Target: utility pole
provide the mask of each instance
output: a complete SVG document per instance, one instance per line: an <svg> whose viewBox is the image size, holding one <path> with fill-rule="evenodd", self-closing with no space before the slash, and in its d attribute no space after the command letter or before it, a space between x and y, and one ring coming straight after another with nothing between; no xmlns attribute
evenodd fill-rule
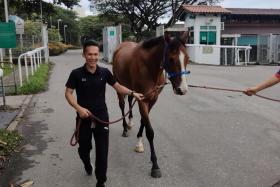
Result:
<svg viewBox="0 0 280 187"><path fill-rule="evenodd" d="M60 33L59 22L63 20L61 19L59 19L57 20L58 24L58 28L59 40L60 42Z"/></svg>
<svg viewBox="0 0 280 187"><path fill-rule="evenodd" d="M66 45L66 31L65 31L67 27L67 25L64 25L64 42Z"/></svg>
<svg viewBox="0 0 280 187"><path fill-rule="evenodd" d="M8 17L8 7L7 0L4 0L5 14L5 19L7 23L9 22ZM10 63L12 63L12 53L11 49L9 49L9 53Z"/></svg>
<svg viewBox="0 0 280 187"><path fill-rule="evenodd" d="M40 12L41 24L41 28L43 24L42 15L42 0L40 0Z"/></svg>
<svg viewBox="0 0 280 187"><path fill-rule="evenodd" d="M8 11L7 0L4 0L5 13L5 17L7 23L8 21Z"/></svg>

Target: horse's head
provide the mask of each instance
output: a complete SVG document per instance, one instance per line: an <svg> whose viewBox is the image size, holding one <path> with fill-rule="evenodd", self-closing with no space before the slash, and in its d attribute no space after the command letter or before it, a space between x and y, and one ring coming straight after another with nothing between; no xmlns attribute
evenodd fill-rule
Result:
<svg viewBox="0 0 280 187"><path fill-rule="evenodd" d="M167 32L165 35L165 42L164 53L163 66L164 68L167 73L168 77L172 84L173 89L175 94L182 95L186 94L188 89L187 79L187 75L190 72L186 70L186 67L189 61L189 58L187 54L186 47L186 41L188 37L188 32L184 32L179 36L172 38L171 38Z"/></svg>

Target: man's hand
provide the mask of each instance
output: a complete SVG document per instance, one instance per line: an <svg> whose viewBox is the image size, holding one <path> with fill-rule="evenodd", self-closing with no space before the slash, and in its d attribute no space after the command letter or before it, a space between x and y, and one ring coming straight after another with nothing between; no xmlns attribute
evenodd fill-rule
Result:
<svg viewBox="0 0 280 187"><path fill-rule="evenodd" d="M139 101L140 101L144 99L144 95L140 93L133 92L132 96L134 96L138 102Z"/></svg>
<svg viewBox="0 0 280 187"><path fill-rule="evenodd" d="M255 87L250 87L252 88L247 88L247 89L243 91L243 93L249 96L255 95L257 92L257 88Z"/></svg>
<svg viewBox="0 0 280 187"><path fill-rule="evenodd" d="M80 118L84 119L87 118L93 114L87 109L82 107L79 107L79 109L77 111L80 117Z"/></svg>

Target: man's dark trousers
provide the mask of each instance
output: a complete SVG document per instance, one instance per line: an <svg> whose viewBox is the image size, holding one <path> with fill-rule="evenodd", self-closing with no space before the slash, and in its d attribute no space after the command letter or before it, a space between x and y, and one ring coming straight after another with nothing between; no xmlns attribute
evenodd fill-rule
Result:
<svg viewBox="0 0 280 187"><path fill-rule="evenodd" d="M83 119L80 126L79 143L79 147L78 149L79 155L84 164L90 164L90 152L92 148L92 142L91 144L92 136L93 135L95 142L96 153L95 168L95 172L96 178L99 183L104 183L107 179L106 173L107 173L108 154L109 138L109 130L108 125L103 124L95 120L94 123L95 122L94 128L92 128L92 123L91 119ZM109 120L107 111L103 112L98 112L96 115L101 119L105 121Z"/></svg>

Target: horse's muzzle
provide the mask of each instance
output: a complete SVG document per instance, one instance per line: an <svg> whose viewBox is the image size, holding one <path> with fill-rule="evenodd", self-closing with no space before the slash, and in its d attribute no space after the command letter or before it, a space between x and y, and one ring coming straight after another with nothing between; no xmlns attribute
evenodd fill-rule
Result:
<svg viewBox="0 0 280 187"><path fill-rule="evenodd" d="M187 90L183 90L179 87L175 89L174 90L175 94L180 95L185 95L187 92Z"/></svg>

